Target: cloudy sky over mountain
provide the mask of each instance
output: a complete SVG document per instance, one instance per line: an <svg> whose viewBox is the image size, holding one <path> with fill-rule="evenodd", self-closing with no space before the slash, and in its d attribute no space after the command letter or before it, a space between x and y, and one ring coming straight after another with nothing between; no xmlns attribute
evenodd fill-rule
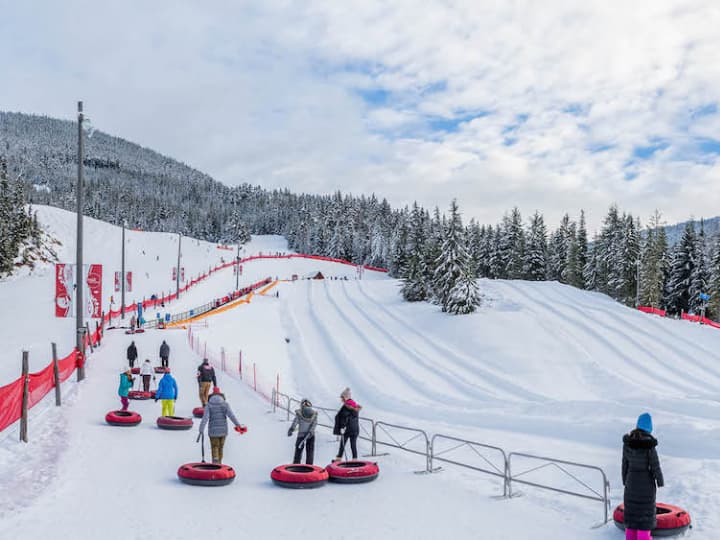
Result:
<svg viewBox="0 0 720 540"><path fill-rule="evenodd" d="M553 226L563 213L587 209L593 228L613 201L644 219L657 207L669 222L720 213L720 2L709 0L466 1L188 2L0 2L0 109L36 113L72 119L76 100L83 99L96 128L159 150L233 185L244 181L299 191L376 193L399 205L413 201L444 207L456 196L466 217L493 223L515 204L527 215L539 208Z"/></svg>

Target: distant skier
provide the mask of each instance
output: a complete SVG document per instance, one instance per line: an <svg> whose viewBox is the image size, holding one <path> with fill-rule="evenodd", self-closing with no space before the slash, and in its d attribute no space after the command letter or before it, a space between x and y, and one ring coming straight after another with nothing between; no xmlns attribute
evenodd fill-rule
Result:
<svg viewBox="0 0 720 540"><path fill-rule="evenodd" d="M126 412L129 406L128 394L133 385L134 380L132 376L131 368L126 368L124 372L120 374L120 378L118 392L122 406L121 410Z"/></svg>
<svg viewBox="0 0 720 540"><path fill-rule="evenodd" d="M137 324L137 319L135 315L132 315L130 319L130 328L131 332L134 332L136 328Z"/></svg>
<svg viewBox="0 0 720 540"><path fill-rule="evenodd" d="M162 367L169 367L169 359L170 349L168 345L164 339L159 349L159 355L161 359L161 363Z"/></svg>
<svg viewBox="0 0 720 540"><path fill-rule="evenodd" d="M150 380L154 375L154 370L149 359L146 359L142 365L140 371L142 377L143 385L143 392L149 392L150 386Z"/></svg>
<svg viewBox="0 0 720 540"><path fill-rule="evenodd" d="M224 396L218 387L215 387L204 409L204 412L199 429L200 434L203 434L207 424L208 428L208 434L211 442L212 462L216 464L222 464L224 444L228 432L227 417L235 424L235 431L241 434L248 430L238 422L230 406L226 401Z"/></svg>
<svg viewBox="0 0 720 540"><path fill-rule="evenodd" d="M133 368L138 355L137 349L133 340L130 345L127 349L126 355L130 368Z"/></svg>
<svg viewBox="0 0 720 540"><path fill-rule="evenodd" d="M159 381L155 397L155 402L162 400L162 416L174 416L174 407L178 394L178 389L176 381L171 374L169 368L166 368L165 374L163 376Z"/></svg>
<svg viewBox="0 0 720 540"><path fill-rule="evenodd" d="M353 459L357 459L358 455L357 448L357 439L359 435L359 411L363 408L353 400L350 388L345 388L340 397L343 403L343 405L336 415L333 434L338 435L342 435L337 456L334 461L340 461L342 459L347 441L349 440Z"/></svg>
<svg viewBox="0 0 720 540"><path fill-rule="evenodd" d="M664 480L656 448L658 441L651 435L652 429L652 419L650 413L645 413L639 416L636 428L623 437L622 476L624 488L624 522L626 529L626 540L651 540L651 530L656 527L656 488L664 486Z"/></svg>
<svg viewBox="0 0 720 540"><path fill-rule="evenodd" d="M207 404L211 388L217 386L216 375L213 367L209 362L207 358L205 358L202 363L197 369L197 377L199 385L199 397L203 408Z"/></svg>
<svg viewBox="0 0 720 540"><path fill-rule="evenodd" d="M303 448L306 453L306 464L312 465L314 460L315 430L317 425L318 413L312 407L312 403L307 399L303 399L301 403L301 408L295 411L295 417L292 424L288 430L288 436L291 437L296 427L298 427L298 433L295 445L295 450L293 463L297 464L301 463Z"/></svg>

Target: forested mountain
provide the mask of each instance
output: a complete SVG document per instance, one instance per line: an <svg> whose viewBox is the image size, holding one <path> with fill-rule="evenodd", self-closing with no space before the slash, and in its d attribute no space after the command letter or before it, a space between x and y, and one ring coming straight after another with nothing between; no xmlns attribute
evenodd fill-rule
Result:
<svg viewBox="0 0 720 540"><path fill-rule="evenodd" d="M394 209L386 201L370 196L294 194L286 190L271 191L247 184L231 188L179 162L119 138L97 132L87 139L86 152L85 214L109 222L147 230L179 232L202 239L232 243L245 240L248 233L285 235L293 249L388 268L393 276L403 278L402 294L408 301L431 300L448 313L471 313L481 301L474 277L559 281L581 288L603 292L628 305L649 304L674 312L703 310L700 293L712 294L708 312L720 318L720 235L716 234L719 219L685 224L675 245L657 213L643 231L638 218L611 207L598 234L589 240L582 210L574 220L566 214L555 229L550 229L538 211L525 223L518 208L510 210L497 225L482 225L472 220L464 226L457 203L453 200L448 216L419 207ZM7 163L0 226L11 231L13 216L25 215L23 233L14 232L15 243L4 242L0 251L0 275L12 266L22 243L33 237L32 219L23 206L26 202L48 204L74 211L77 162L77 123L17 113L0 113L0 159Z"/></svg>

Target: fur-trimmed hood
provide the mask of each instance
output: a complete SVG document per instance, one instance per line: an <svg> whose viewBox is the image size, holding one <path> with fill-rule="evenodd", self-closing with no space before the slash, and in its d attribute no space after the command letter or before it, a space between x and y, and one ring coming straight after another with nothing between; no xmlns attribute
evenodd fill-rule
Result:
<svg viewBox="0 0 720 540"><path fill-rule="evenodd" d="M636 429L623 436L623 443L633 449L648 449L655 448L658 444L657 439L650 434L641 430Z"/></svg>

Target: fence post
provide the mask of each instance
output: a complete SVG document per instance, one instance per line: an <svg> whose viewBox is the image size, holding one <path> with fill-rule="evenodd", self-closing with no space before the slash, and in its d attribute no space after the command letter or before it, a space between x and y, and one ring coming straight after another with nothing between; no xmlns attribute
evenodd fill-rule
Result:
<svg viewBox="0 0 720 540"><path fill-rule="evenodd" d="M255 392L257 392L257 388L256 369L256 363L253 363L253 387Z"/></svg>
<svg viewBox="0 0 720 540"><path fill-rule="evenodd" d="M87 341L90 347L91 353L95 352L94 351L94 346L92 342L92 335L90 334L89 327L89 323L86 322L85 327L86 337L87 335Z"/></svg>
<svg viewBox="0 0 720 540"><path fill-rule="evenodd" d="M276 392L279 392L279 388L280 380L279 373L277 373L276 380Z"/></svg>
<svg viewBox="0 0 720 540"><path fill-rule="evenodd" d="M20 441L27 443L28 441L27 433L28 421L29 382L29 355L28 351L22 351L22 367L23 389L21 412L20 437Z"/></svg>
<svg viewBox="0 0 720 540"><path fill-rule="evenodd" d="M204 344L204 351L203 358L207 358L207 340Z"/></svg>
<svg viewBox="0 0 720 540"><path fill-rule="evenodd" d="M221 347L221 368L224 373L226 370L225 355L225 351L224 347Z"/></svg>
<svg viewBox="0 0 720 540"><path fill-rule="evenodd" d="M51 344L53 363L54 378L55 388L55 394L56 406L61 406L61 392L59 376L59 368L58 364L57 355L56 343L52 342Z"/></svg>
<svg viewBox="0 0 720 540"><path fill-rule="evenodd" d="M242 352L240 349L239 354L239 373L241 381L243 379L242 360Z"/></svg>
<svg viewBox="0 0 720 540"><path fill-rule="evenodd" d="M275 413L276 411L276 404L277 396L276 391L273 387L272 392L272 412Z"/></svg>

